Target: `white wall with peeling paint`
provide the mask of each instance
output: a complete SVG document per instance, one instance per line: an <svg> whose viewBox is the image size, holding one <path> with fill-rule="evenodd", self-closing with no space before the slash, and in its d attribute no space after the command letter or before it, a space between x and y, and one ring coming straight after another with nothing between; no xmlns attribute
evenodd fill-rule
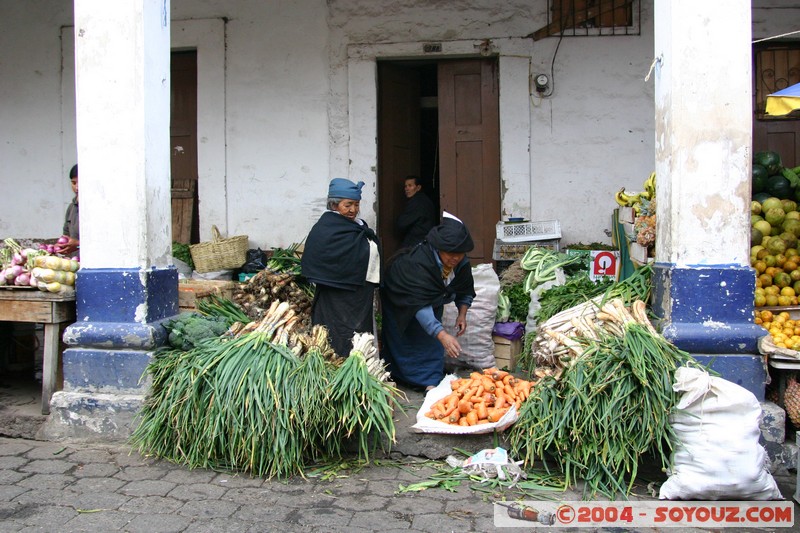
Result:
<svg viewBox="0 0 800 533"><path fill-rule="evenodd" d="M172 0L173 47L204 47L207 53L199 68L199 93L207 104L200 107L200 205L202 238L209 238L212 223L228 234L249 234L252 247L286 246L302 239L323 208L327 181L334 176L368 177L363 215L374 222L375 117L359 96L375 92L369 57L354 63L354 50L409 50L407 57L422 57L421 43L435 39L458 55L474 53L475 43L491 38L500 57L503 210L537 219L560 219L565 242L609 241L614 192L623 186L635 191L654 168L654 83L645 79L653 58L653 15L651 2L642 2L641 35L611 37L525 38L546 23L546 0L462 0L447 2L428 0L297 0ZM65 175L74 161L74 136L70 132L69 68L62 70L63 33L69 34L72 18L71 2L0 0L0 173L8 194L0 195L0 237L30 238L53 237L60 233L64 210L72 195ZM788 30L789 13L779 0L754 1L753 27L756 38ZM539 98L528 91L529 73L551 73L556 87L551 97ZM208 35L190 28L208 24Z"/></svg>

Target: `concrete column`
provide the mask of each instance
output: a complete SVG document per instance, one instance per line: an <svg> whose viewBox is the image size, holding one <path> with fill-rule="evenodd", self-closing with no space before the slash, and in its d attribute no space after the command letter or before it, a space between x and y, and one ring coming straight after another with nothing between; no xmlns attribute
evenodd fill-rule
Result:
<svg viewBox="0 0 800 533"><path fill-rule="evenodd" d="M749 221L752 132L751 11L750 0L655 0L655 102L657 197L657 238L653 309L660 315L665 336L703 361L715 358L713 368L726 378L742 385L763 399L765 374L756 343L763 330L752 322L755 276L749 265Z"/></svg>
<svg viewBox="0 0 800 533"><path fill-rule="evenodd" d="M76 112L78 158L80 182L81 268L77 276L77 322L65 332L64 340L71 347L64 352L64 390L53 397L48 432L77 438L93 432L92 438L124 438L130 433L130 421L140 405L148 383L139 383L153 350L165 341L160 321L177 314L177 272L171 264L171 214L169 132L170 110L170 45L169 0L75 0Z"/></svg>

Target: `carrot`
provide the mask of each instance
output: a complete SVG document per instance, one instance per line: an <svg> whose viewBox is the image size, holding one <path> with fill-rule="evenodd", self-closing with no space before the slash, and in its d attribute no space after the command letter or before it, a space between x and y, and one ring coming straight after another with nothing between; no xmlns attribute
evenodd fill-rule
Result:
<svg viewBox="0 0 800 533"><path fill-rule="evenodd" d="M479 418L476 410L471 410L464 418L470 426L478 424L477 423Z"/></svg>
<svg viewBox="0 0 800 533"><path fill-rule="evenodd" d="M490 422L496 422L500 420L504 414L508 411L508 407L501 408L491 409L490 408L487 418Z"/></svg>
<svg viewBox="0 0 800 533"><path fill-rule="evenodd" d="M485 390L490 392L494 392L496 388L495 385L494 381L492 381L490 377L485 377L482 381Z"/></svg>
<svg viewBox="0 0 800 533"><path fill-rule="evenodd" d="M463 395L471 385L471 380L461 380L464 382L458 387L459 388L455 391Z"/></svg>
<svg viewBox="0 0 800 533"><path fill-rule="evenodd" d="M481 379L483 376L484 375L476 371L472 371L470 375L470 379Z"/></svg>
<svg viewBox="0 0 800 533"><path fill-rule="evenodd" d="M488 417L488 408L485 402L481 403L479 403L475 405L476 411L477 411L477 415L479 419L484 419Z"/></svg>
<svg viewBox="0 0 800 533"><path fill-rule="evenodd" d="M436 415L433 410L432 410L427 413L426 414L425 416L431 419L436 419Z"/></svg>
<svg viewBox="0 0 800 533"><path fill-rule="evenodd" d="M491 374L492 379L495 381L501 381L505 382L505 378L506 378L511 375L507 371L497 370Z"/></svg>
<svg viewBox="0 0 800 533"><path fill-rule="evenodd" d="M462 400L466 400L467 401L474 396L477 391L477 387L472 386L466 390L463 394L462 396Z"/></svg>
<svg viewBox="0 0 800 533"><path fill-rule="evenodd" d="M508 385L504 385L504 394L511 400L516 400L516 393L512 387Z"/></svg>
<svg viewBox="0 0 800 533"><path fill-rule="evenodd" d="M457 412L457 404L452 405L454 406L448 408L447 410L442 412L443 415L442 418L446 418L451 416L454 412Z"/></svg>
<svg viewBox="0 0 800 533"><path fill-rule="evenodd" d="M489 420L485 418L480 418L477 423L478 425L483 424L489 423Z"/></svg>
<svg viewBox="0 0 800 533"><path fill-rule="evenodd" d="M494 403L494 407L497 408L501 408L505 406L507 402L505 396L499 396Z"/></svg>
<svg viewBox="0 0 800 533"><path fill-rule="evenodd" d="M496 402L496 398L495 394L490 393L486 392L483 396L484 401L488 404L492 404Z"/></svg>
<svg viewBox="0 0 800 533"><path fill-rule="evenodd" d="M458 425L461 426L468 426L470 425L466 417L461 417L458 421Z"/></svg>
<svg viewBox="0 0 800 533"><path fill-rule="evenodd" d="M465 414L471 411L472 409L472 403L467 400L460 400L458 403L458 412L461 414Z"/></svg>
<svg viewBox="0 0 800 533"><path fill-rule="evenodd" d="M495 367L491 367L489 368L483 369L482 374L488 376L490 376L495 372L499 370Z"/></svg>
<svg viewBox="0 0 800 533"><path fill-rule="evenodd" d="M452 424L458 423L458 421L461 417L460 413L456 410L451 413L447 419L448 422Z"/></svg>

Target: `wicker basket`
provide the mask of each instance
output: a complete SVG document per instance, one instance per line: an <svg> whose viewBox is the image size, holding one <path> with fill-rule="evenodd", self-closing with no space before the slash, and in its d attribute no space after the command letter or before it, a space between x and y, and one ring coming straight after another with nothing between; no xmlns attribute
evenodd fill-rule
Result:
<svg viewBox="0 0 800 533"><path fill-rule="evenodd" d="M223 239L217 227L212 225L212 241L191 245L190 251L196 272L200 273L239 268L245 263L249 240L247 235L236 236Z"/></svg>

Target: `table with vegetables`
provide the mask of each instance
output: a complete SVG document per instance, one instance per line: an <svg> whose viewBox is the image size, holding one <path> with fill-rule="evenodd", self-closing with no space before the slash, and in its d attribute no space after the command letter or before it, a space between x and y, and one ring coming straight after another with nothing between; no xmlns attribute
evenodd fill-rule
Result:
<svg viewBox="0 0 800 533"><path fill-rule="evenodd" d="M48 414L50 399L56 389L62 329L75 320L75 274L80 266L78 260L57 256L51 245L41 244L35 247L23 247L13 239L7 238L0 249L0 320L14 322L40 323L44 325L43 348L42 394L42 414Z"/></svg>

